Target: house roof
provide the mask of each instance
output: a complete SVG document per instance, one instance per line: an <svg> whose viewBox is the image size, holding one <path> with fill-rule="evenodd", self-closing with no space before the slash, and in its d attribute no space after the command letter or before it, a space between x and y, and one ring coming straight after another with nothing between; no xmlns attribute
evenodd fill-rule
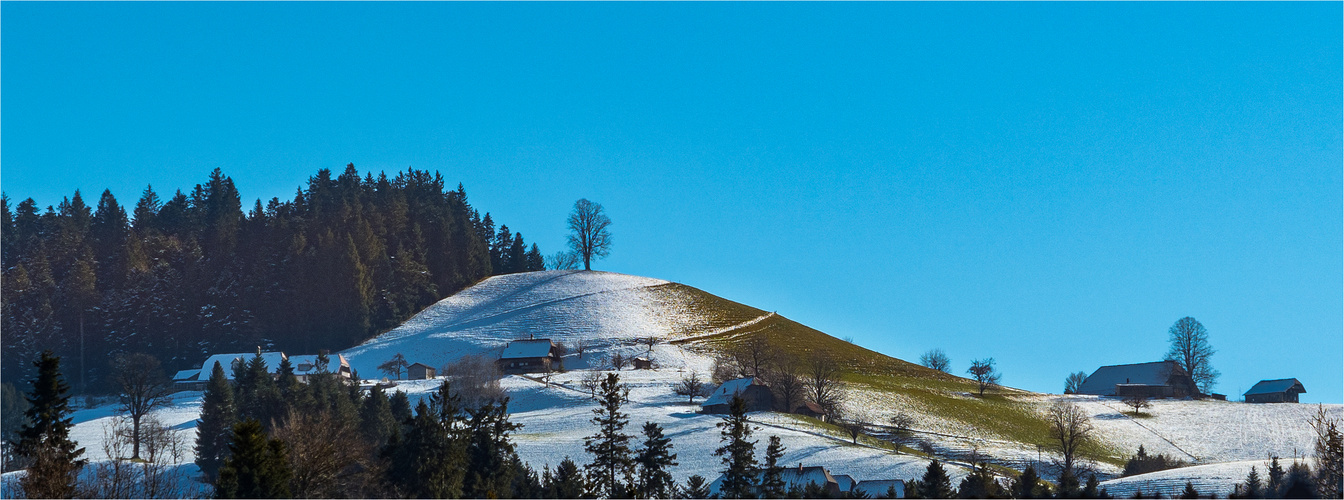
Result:
<svg viewBox="0 0 1344 500"><path fill-rule="evenodd" d="M1305 389L1301 382L1294 378L1287 379L1263 380L1259 382L1243 395L1266 394L1286 392L1292 389L1296 389L1296 392L1305 393Z"/></svg>
<svg viewBox="0 0 1344 500"><path fill-rule="evenodd" d="M217 361L223 369L226 379L233 380L232 364L236 359L240 359L244 361L249 361L257 355L254 353L235 353L233 354L219 354L211 356L205 360L198 375L198 380L203 381L209 380L214 365ZM266 364L268 371L274 371L286 356L281 352L265 352L261 354L262 359Z"/></svg>
<svg viewBox="0 0 1344 500"><path fill-rule="evenodd" d="M1108 395L1114 394L1114 385L1121 384L1155 385L1160 386L1169 385L1170 376L1176 368L1176 363L1172 361L1159 361L1155 362L1105 366L1099 368L1085 380L1078 390L1079 394Z"/></svg>
<svg viewBox="0 0 1344 500"><path fill-rule="evenodd" d="M740 379L730 380L725 382L716 389L701 405L704 406L722 404L730 404L734 395L742 393L748 387L752 385L758 385L755 378L750 377Z"/></svg>
<svg viewBox="0 0 1344 500"><path fill-rule="evenodd" d="M432 370L436 370L434 368L430 366L423 363L417 362L412 364L407 368L418 366Z"/></svg>
<svg viewBox="0 0 1344 500"><path fill-rule="evenodd" d="M846 474L842 474L838 475L832 474L832 476L836 481L841 491L850 491L855 484L854 478Z"/></svg>
<svg viewBox="0 0 1344 500"><path fill-rule="evenodd" d="M826 411L819 405L813 402L807 401L800 405L793 411L798 412L805 408L813 413L824 415L826 414Z"/></svg>
<svg viewBox="0 0 1344 500"><path fill-rule="evenodd" d="M900 498L905 497L904 490L904 481L900 480L865 480L857 483L854 489L868 494L869 498L877 498L886 497L888 489L894 487L896 494L895 498Z"/></svg>
<svg viewBox="0 0 1344 500"><path fill-rule="evenodd" d="M550 339L536 339L532 340L519 340L510 342L505 348L499 359L528 358L537 358L546 357L550 355L551 350L554 346Z"/></svg>
<svg viewBox="0 0 1344 500"><path fill-rule="evenodd" d="M294 355L288 357L296 375L306 375L318 373L318 368L316 364L318 355ZM348 368L349 364L342 354L336 354L334 355L328 355L328 364L326 368L328 372L334 373L339 372L342 367Z"/></svg>
<svg viewBox="0 0 1344 500"><path fill-rule="evenodd" d="M172 380L177 381L185 381L197 379L202 369L189 369L179 371L174 375ZM211 369L213 369L212 365Z"/></svg>
<svg viewBox="0 0 1344 500"><path fill-rule="evenodd" d="M781 471L781 478L785 484L789 487L795 486L804 487L810 483L815 483L823 487L832 482L838 483L835 478L831 476L825 468L820 466L804 467L794 467L786 468Z"/></svg>

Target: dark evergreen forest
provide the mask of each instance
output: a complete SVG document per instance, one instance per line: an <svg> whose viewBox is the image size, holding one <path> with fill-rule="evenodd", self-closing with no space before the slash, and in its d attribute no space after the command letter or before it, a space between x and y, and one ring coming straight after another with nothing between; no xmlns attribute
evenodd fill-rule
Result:
<svg viewBox="0 0 1344 500"><path fill-rule="evenodd" d="M207 354L264 349L306 354L346 348L393 327L426 306L491 275L540 270L545 266L538 248L472 207L462 186L449 190L441 174L409 169L389 178L385 173L360 175L352 164L339 175L320 169L291 200L258 201L245 213L233 181L218 169L187 193L179 190L165 200L148 186L132 208L122 205L106 190L91 208L78 193L42 210L31 197L12 206L7 194L3 199L2 256L3 356L0 374L5 381L25 380L41 350L50 348L69 362L66 370L75 388L97 392L116 353L145 352L160 358L168 370L195 368Z"/></svg>

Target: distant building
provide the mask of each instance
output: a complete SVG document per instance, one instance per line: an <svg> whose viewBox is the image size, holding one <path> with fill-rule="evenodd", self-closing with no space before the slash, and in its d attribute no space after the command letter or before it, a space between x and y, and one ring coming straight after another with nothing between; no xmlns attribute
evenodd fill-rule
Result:
<svg viewBox="0 0 1344 500"><path fill-rule="evenodd" d="M204 390L207 382L199 380L199 375L202 369L189 369L177 372L172 379L173 383L173 389L176 391L181 391Z"/></svg>
<svg viewBox="0 0 1344 500"><path fill-rule="evenodd" d="M651 360L645 357L636 357L632 359L632 363L635 369L653 369L653 364Z"/></svg>
<svg viewBox="0 0 1344 500"><path fill-rule="evenodd" d="M786 468L780 473L786 489L799 488L806 488L808 484L814 483L821 487L830 498L839 498L842 491L837 480L822 466L804 467L800 464L795 468Z"/></svg>
<svg viewBox="0 0 1344 500"><path fill-rule="evenodd" d="M825 420L827 416L825 409L813 402L805 402L792 411L793 413L818 419Z"/></svg>
<svg viewBox="0 0 1344 500"><path fill-rule="evenodd" d="M417 362L409 366L407 370L409 380L431 379L436 376L436 369L422 363Z"/></svg>
<svg viewBox="0 0 1344 500"><path fill-rule="evenodd" d="M1299 403L1298 394L1307 392L1301 382L1294 378L1289 379L1263 380L1259 382L1244 394L1245 402L1250 403Z"/></svg>
<svg viewBox="0 0 1344 500"><path fill-rule="evenodd" d="M728 414L734 395L744 398L747 406L747 411L769 411L773 409L773 396L768 387L757 378L743 378L726 381L718 388L702 404L702 413L713 414Z"/></svg>
<svg viewBox="0 0 1344 500"><path fill-rule="evenodd" d="M854 491L866 494L868 498L903 498L905 495L905 485L903 480L867 480L858 482L855 486ZM894 492L894 496L889 496L889 492Z"/></svg>
<svg viewBox="0 0 1344 500"><path fill-rule="evenodd" d="M842 492L847 493L851 491L856 484L853 478L846 474L832 474L832 477L836 480L838 489Z"/></svg>
<svg viewBox="0 0 1344 500"><path fill-rule="evenodd" d="M1201 397L1200 393L1192 378L1173 361L1161 361L1157 362L1104 366L1099 368L1085 380L1078 390L1079 394L1126 397L1135 395L1153 398L1168 398Z"/></svg>
<svg viewBox="0 0 1344 500"><path fill-rule="evenodd" d="M505 373L522 373L545 372L561 366L561 359L556 345L549 339L514 340L506 346L497 362L499 369Z"/></svg>
<svg viewBox="0 0 1344 500"><path fill-rule="evenodd" d="M295 355L288 358L294 370L296 378L303 383L308 383L311 376L324 370L336 375L340 379L347 381L353 380L353 372L348 361L343 355L337 354L333 357L329 355L325 367L320 364L319 355Z"/></svg>
<svg viewBox="0 0 1344 500"><path fill-rule="evenodd" d="M281 361L287 356L281 352L262 352L258 353L247 353L219 354L208 357L202 365L197 377L197 381L207 382L212 374L214 364L218 362L222 368L226 379L232 381L234 377L234 363L248 363L259 354L267 368L268 372L274 373L279 366Z"/></svg>

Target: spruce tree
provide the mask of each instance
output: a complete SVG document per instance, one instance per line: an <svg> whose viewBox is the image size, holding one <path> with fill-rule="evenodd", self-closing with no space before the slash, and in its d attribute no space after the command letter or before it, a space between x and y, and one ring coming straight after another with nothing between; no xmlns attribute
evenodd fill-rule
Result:
<svg viewBox="0 0 1344 500"><path fill-rule="evenodd" d="M388 441L394 433L398 432L399 426L392 415L390 401L381 388L375 384L370 390L369 394L364 400L360 410L361 429L365 438L376 446L380 447Z"/></svg>
<svg viewBox="0 0 1344 500"><path fill-rule="evenodd" d="M628 488L633 479L634 465L629 444L631 436L624 433L624 428L628 423L628 415L621 412L622 405L628 401L628 388L620 384L618 374L609 373L600 385L597 408L593 410L595 417L590 420L597 428L596 433L585 438L585 450L594 456L593 461L584 466L594 493L601 497L617 498L626 496Z"/></svg>
<svg viewBox="0 0 1344 500"><path fill-rule="evenodd" d="M771 499L785 498L786 492L785 483L782 479L783 468L779 462L786 448L782 444L778 436L771 435L769 439L769 444L766 451L765 463L762 472L762 478L760 486L760 498Z"/></svg>
<svg viewBox="0 0 1344 500"><path fill-rule="evenodd" d="M1079 482L1072 469L1065 469L1058 480L1058 485L1056 495L1065 498L1073 498L1079 496Z"/></svg>
<svg viewBox="0 0 1344 500"><path fill-rule="evenodd" d="M254 419L249 419L234 425L230 454L220 469L216 492L216 498L285 498L290 496L288 481L292 474L289 466L284 443L277 439L268 439L259 422Z"/></svg>
<svg viewBox="0 0 1344 500"><path fill-rule="evenodd" d="M1282 496L1284 498L1317 498L1317 493L1314 479L1309 467L1306 463L1295 460L1289 468L1285 477Z"/></svg>
<svg viewBox="0 0 1344 500"><path fill-rule="evenodd" d="M1016 479L1015 478L1010 488L1010 495L1014 498L1025 499L1042 498L1046 494L1040 484L1040 479L1033 465L1028 465Z"/></svg>
<svg viewBox="0 0 1344 500"><path fill-rule="evenodd" d="M399 425L405 425L409 423L413 415L411 408L409 404L409 399L405 392L401 391L397 391L389 397L390 410L395 421Z"/></svg>
<svg viewBox="0 0 1344 500"><path fill-rule="evenodd" d="M723 480L720 487L720 495L724 498L752 498L755 490L755 479L757 471L757 462L754 456L756 441L749 441L752 431L748 420L745 401L740 397L735 395L730 405L730 413L725 420L716 424L721 430L721 442L726 443L715 451L715 456L722 456L721 460L725 467Z"/></svg>
<svg viewBox="0 0 1344 500"><path fill-rule="evenodd" d="M709 498L710 494L709 489L710 484L703 476L697 475L692 475L687 480L686 484L681 491L681 496L690 499L702 499Z"/></svg>
<svg viewBox="0 0 1344 500"><path fill-rule="evenodd" d="M390 462L387 473L389 482L400 490L401 495L413 498L456 498L461 496L465 465L460 459L454 460L459 454L455 453L459 445L451 439L448 431L427 404L422 400L417 407L409 429L404 439L394 445L390 445Z"/></svg>
<svg viewBox="0 0 1344 500"><path fill-rule="evenodd" d="M1256 467L1253 466L1248 474L1245 482L1239 487L1239 498L1265 498L1264 486Z"/></svg>
<svg viewBox="0 0 1344 500"><path fill-rule="evenodd" d="M1095 474L1090 474L1085 486L1080 495L1082 498L1093 499L1102 497L1102 493L1099 490L1099 482Z"/></svg>
<svg viewBox="0 0 1344 500"><path fill-rule="evenodd" d="M930 462L923 477L921 478L920 483L919 493L922 498L938 499L939 498L954 498L955 493L952 488L949 477L939 461L935 459Z"/></svg>
<svg viewBox="0 0 1344 500"><path fill-rule="evenodd" d="M509 421L507 408L508 398L498 402L490 401L476 409L468 409L470 434L466 450L467 465L463 483L463 495L474 498L508 498L514 496L511 487L514 471L509 465L510 457L514 455L514 446L508 434L522 426Z"/></svg>
<svg viewBox="0 0 1344 500"><path fill-rule="evenodd" d="M531 467L521 460L517 453L512 453L508 462L508 468L512 470L511 498L530 499L543 498L544 489L537 473Z"/></svg>
<svg viewBox="0 0 1344 500"><path fill-rule="evenodd" d="M670 438L664 436L662 427L656 423L646 422L643 428L645 439L642 449L636 454L635 461L638 465L638 479L636 485L636 493L639 498L667 498L673 495L675 487L675 483L668 468L679 465L676 461L677 455L670 452L673 447Z"/></svg>
<svg viewBox="0 0 1344 500"><path fill-rule="evenodd" d="M79 457L84 453L84 448L76 448L77 444L69 438L72 422L69 404L69 386L60 370L60 359L49 350L43 352L36 363L37 375L32 382L32 388L27 397L29 407L25 414L27 421L19 430L19 440L15 448L16 453L27 466L27 473L19 481L19 486L28 498L72 498L76 492L76 484L79 472L88 461Z"/></svg>
<svg viewBox="0 0 1344 500"><path fill-rule="evenodd" d="M546 486L549 498L570 499L582 498L587 490L585 482L577 464L567 456L566 456L555 469L551 483Z"/></svg>
<svg viewBox="0 0 1344 500"><path fill-rule="evenodd" d="M196 462L205 476L213 479L219 468L227 457L236 418L232 385L224 374L222 366L217 361L213 367L210 378L203 395L201 416L197 423Z"/></svg>
<svg viewBox="0 0 1344 500"><path fill-rule="evenodd" d="M1282 467L1277 456L1271 456L1271 461L1268 470L1268 479L1266 487L1266 496L1270 498L1281 498L1284 487L1284 480L1286 473Z"/></svg>
<svg viewBox="0 0 1344 500"><path fill-rule="evenodd" d="M960 483L957 492L957 498L1001 498L1006 494L996 481L993 475L988 471L987 464L982 462L973 466L971 474L967 475Z"/></svg>

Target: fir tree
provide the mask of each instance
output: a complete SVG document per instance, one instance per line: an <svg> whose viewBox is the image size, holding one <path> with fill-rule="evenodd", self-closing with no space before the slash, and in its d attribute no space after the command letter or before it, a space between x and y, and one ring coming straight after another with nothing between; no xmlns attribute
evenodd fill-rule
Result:
<svg viewBox="0 0 1344 500"><path fill-rule="evenodd" d="M28 498L70 498L75 495L77 476L88 460L79 457L84 454L84 448L76 448L77 444L69 438L72 422L69 404L69 386L60 371L60 359L50 351L44 351L35 363L38 372L27 398L29 407L25 413L27 421L18 432L19 440L15 448L17 454L27 466L27 473L19 481L19 486Z"/></svg>
<svg viewBox="0 0 1344 500"><path fill-rule="evenodd" d="M636 492L639 498L667 498L673 495L675 487L675 483L668 468L678 465L676 453L670 453L672 448L671 439L664 436L662 427L656 423L648 422L642 427L645 438L642 448L636 456L635 461L638 465L638 477Z"/></svg>
<svg viewBox="0 0 1344 500"><path fill-rule="evenodd" d="M705 478L699 475L693 475L688 478L686 485L682 489L681 496L690 499L702 499L709 498L709 484Z"/></svg>
<svg viewBox="0 0 1344 500"><path fill-rule="evenodd" d="M716 424L721 430L721 442L726 443L715 451L715 455L722 457L722 462L725 466L724 477L720 487L720 495L726 498L752 498L755 490L755 478L757 470L757 462L754 456L755 441L749 441L752 431L747 418L746 402L741 398L735 395L730 405L730 413L725 420Z"/></svg>
<svg viewBox="0 0 1344 500"><path fill-rule="evenodd" d="M577 464L566 456L556 468L549 484L544 485L549 498L569 499L582 498L587 488L582 475Z"/></svg>
<svg viewBox="0 0 1344 500"><path fill-rule="evenodd" d="M1102 498L1104 497L1103 491L1099 490L1099 482L1095 474L1090 474L1085 486L1080 495L1083 498L1089 499Z"/></svg>
<svg viewBox="0 0 1344 500"><path fill-rule="evenodd" d="M462 496L462 486L465 466L456 450L460 450L460 444L454 441L435 413L422 400L417 407L415 414L405 438L390 449L390 462L387 475L389 482L400 491L401 495L413 498L456 498Z"/></svg>
<svg viewBox="0 0 1344 500"><path fill-rule="evenodd" d="M545 270L545 260L536 243L532 244L525 257L526 267L525 271L540 271Z"/></svg>
<svg viewBox="0 0 1344 500"><path fill-rule="evenodd" d="M1033 465L1028 465L1016 479L1011 484L1009 493L1013 498L1026 499L1041 498L1047 495L1040 483L1040 479Z"/></svg>
<svg viewBox="0 0 1344 500"><path fill-rule="evenodd" d="M222 366L217 361L213 367L210 378L203 395L201 416L197 423L196 463L208 478L213 478L227 457L236 417L232 385L224 374Z"/></svg>
<svg viewBox="0 0 1344 500"><path fill-rule="evenodd" d="M919 493L922 498L953 498L955 493L952 489L949 476L936 458L930 462L923 477L921 478L920 483Z"/></svg>
<svg viewBox="0 0 1344 500"><path fill-rule="evenodd" d="M389 401L390 408L394 421L399 425L404 425L409 423L413 415L409 403L409 399L405 392L401 391L397 391L390 396Z"/></svg>
<svg viewBox="0 0 1344 500"><path fill-rule="evenodd" d="M1265 497L1265 493L1261 478L1255 466L1253 466L1248 474L1245 482L1241 484L1236 488L1235 493L1238 498L1247 498L1252 499Z"/></svg>
<svg viewBox="0 0 1344 500"><path fill-rule="evenodd" d="M375 384L370 390L369 394L364 400L360 410L361 429L365 438L376 446L381 446L387 442L394 433L398 432L399 426L392 413L390 403L382 388Z"/></svg>
<svg viewBox="0 0 1344 500"><path fill-rule="evenodd" d="M973 466L971 474L967 475L960 483L957 492L957 498L1001 498L1005 496L1004 492L988 469L986 464L982 462Z"/></svg>
<svg viewBox="0 0 1344 500"><path fill-rule="evenodd" d="M462 494L474 498L508 498L514 496L511 487L514 471L509 465L510 457L514 455L514 446L509 437L509 433L521 427L520 424L511 423L508 418L508 398L496 402L488 402L477 409L468 409L470 434L466 452L467 462Z"/></svg>
<svg viewBox="0 0 1344 500"><path fill-rule="evenodd" d="M598 408L593 410L595 417L590 420L597 428L596 433L585 438L585 450L594 456L593 461L585 466L589 481L595 492L599 497L616 498L626 496L627 489L633 479L634 465L629 444L631 436L624 433L624 428L628 423L628 415L621 412L622 405L628 401L628 388L619 383L619 376L610 372L600 385L598 397Z"/></svg>
<svg viewBox="0 0 1344 500"><path fill-rule="evenodd" d="M1308 465L1295 460L1288 470L1284 482L1282 498L1317 498L1317 493L1313 476Z"/></svg>
<svg viewBox="0 0 1344 500"><path fill-rule="evenodd" d="M1281 498L1284 487L1284 480L1286 473L1282 467L1277 456L1271 456L1271 461L1268 467L1268 479L1266 487L1266 496L1272 498Z"/></svg>
<svg viewBox="0 0 1344 500"><path fill-rule="evenodd" d="M1063 498L1072 498L1080 496L1079 482L1072 469L1065 469L1058 480L1058 486L1056 495Z"/></svg>
<svg viewBox="0 0 1344 500"><path fill-rule="evenodd" d="M508 468L512 470L512 482L511 486L512 498L529 499L543 498L544 489L538 475L535 470L521 460L517 454L513 452L510 456Z"/></svg>
<svg viewBox="0 0 1344 500"><path fill-rule="evenodd" d="M277 439L268 439L260 423L252 418L234 425L230 454L220 469L216 493L217 498L285 498L291 495L288 484L291 476L284 443Z"/></svg>
<svg viewBox="0 0 1344 500"><path fill-rule="evenodd" d="M769 443L766 452L765 463L762 469L762 477L760 487L760 498L771 499L785 498L786 492L785 483L782 479L783 468L779 462L786 448L782 444L778 436L771 435L769 439Z"/></svg>

